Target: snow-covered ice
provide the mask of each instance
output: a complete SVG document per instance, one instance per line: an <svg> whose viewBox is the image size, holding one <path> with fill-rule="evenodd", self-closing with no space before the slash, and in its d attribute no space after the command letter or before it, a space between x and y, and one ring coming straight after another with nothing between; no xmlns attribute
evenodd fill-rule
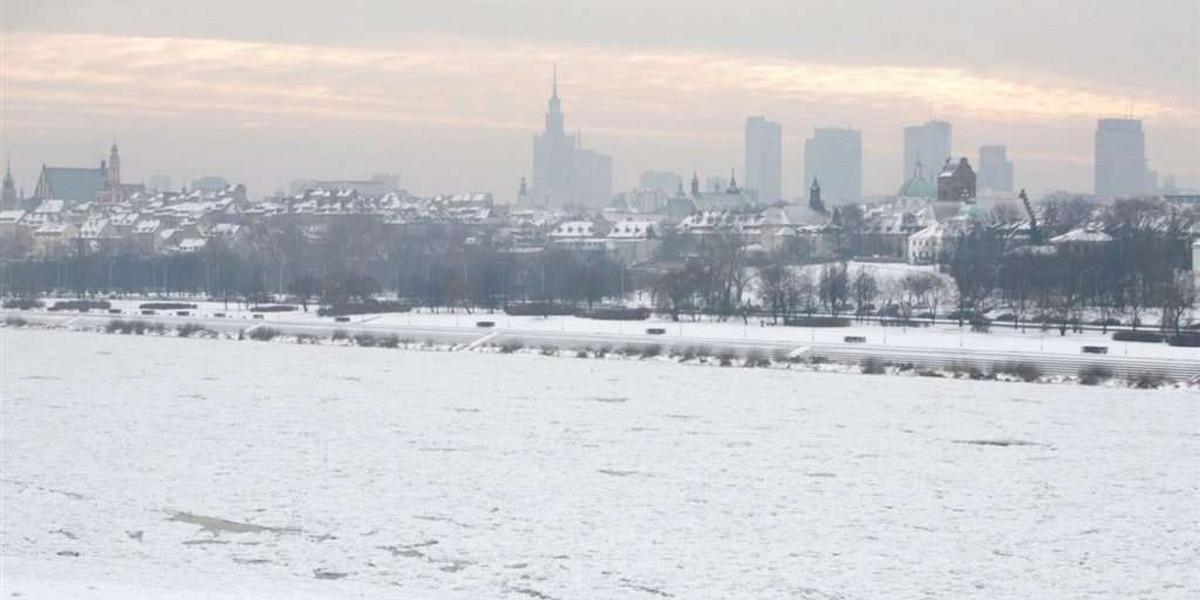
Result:
<svg viewBox="0 0 1200 600"><path fill-rule="evenodd" d="M1200 597L1200 408L1193 393L683 366L669 363L296 345L7 329L0 332L2 410L2 595L30 598L660 598L1180 598Z"/></svg>

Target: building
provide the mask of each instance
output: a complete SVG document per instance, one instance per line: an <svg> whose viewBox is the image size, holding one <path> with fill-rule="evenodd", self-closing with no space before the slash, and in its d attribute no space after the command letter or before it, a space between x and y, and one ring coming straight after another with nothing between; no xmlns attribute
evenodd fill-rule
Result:
<svg viewBox="0 0 1200 600"><path fill-rule="evenodd" d="M956 163L948 157L937 179L937 200L941 203L949 203L956 202L971 203L977 194L977 178L966 157L962 157Z"/></svg>
<svg viewBox="0 0 1200 600"><path fill-rule="evenodd" d="M980 189L998 192L1013 192L1013 163L1006 158L1006 147L1002 145L988 145L980 148L978 183Z"/></svg>
<svg viewBox="0 0 1200 600"><path fill-rule="evenodd" d="M1099 119L1095 137L1094 178L1094 192L1097 199L1102 201L1118 198L1136 197L1144 194L1146 175L1145 141L1141 120L1115 118Z"/></svg>
<svg viewBox="0 0 1200 600"><path fill-rule="evenodd" d="M606 250L613 259L624 264L634 264L644 262L652 258L660 243L657 232L657 224L652 221L638 221L628 220L614 223L606 236Z"/></svg>
<svg viewBox="0 0 1200 600"><path fill-rule="evenodd" d="M612 198L612 160L610 156L582 148L581 136L566 134L564 128L564 115L557 91L557 76L555 71L548 111L545 116L545 131L533 136L533 179L530 194L533 204L540 207L557 208L568 206L592 208L603 208Z"/></svg>
<svg viewBox="0 0 1200 600"><path fill-rule="evenodd" d="M15 182L11 172L11 164L6 164L6 169L2 184L2 191L0 191L0 210L12 210L18 208L19 200L15 185Z"/></svg>
<svg viewBox="0 0 1200 600"><path fill-rule="evenodd" d="M672 194L665 190L657 187L641 187L618 194L613 203L617 208L637 214L653 214L664 210L667 206ZM678 190L682 188L681 183L674 188Z"/></svg>
<svg viewBox="0 0 1200 600"><path fill-rule="evenodd" d="M151 176L147 181L146 186L147 190L157 192L171 191L173 189L172 185L172 181L169 176L161 174L157 174Z"/></svg>
<svg viewBox="0 0 1200 600"><path fill-rule="evenodd" d="M1143 190L1145 194L1153 196L1158 195L1161 191L1159 183L1159 173L1156 169L1152 169L1147 162L1145 170L1144 186Z"/></svg>
<svg viewBox="0 0 1200 600"><path fill-rule="evenodd" d="M650 170L642 173L639 180L639 187L646 190L659 190L669 194L674 192L682 185L683 177L678 173Z"/></svg>
<svg viewBox="0 0 1200 600"><path fill-rule="evenodd" d="M779 124L767 120L760 116L747 118L745 129L745 188L756 191L758 198L767 203L772 203L782 199L782 130Z"/></svg>
<svg viewBox="0 0 1200 600"><path fill-rule="evenodd" d="M206 175L193 180L191 186L193 190L214 191L218 191L226 188L229 184L228 180L222 176L210 175ZM296 182L292 182L294 187Z"/></svg>
<svg viewBox="0 0 1200 600"><path fill-rule="evenodd" d="M917 163L922 162L927 165L937 165L951 156L951 124L945 121L931 120L922 125L905 127L904 132L904 160L901 180L905 182L917 169Z"/></svg>
<svg viewBox="0 0 1200 600"><path fill-rule="evenodd" d="M1197 240L1192 243L1192 259L1191 268L1196 281L1196 285L1200 286L1200 240Z"/></svg>
<svg viewBox="0 0 1200 600"><path fill-rule="evenodd" d="M908 264L923 265L934 264L938 262L941 256L948 248L953 239L954 231L948 223L935 223L909 236L907 242L907 260Z"/></svg>
<svg viewBox="0 0 1200 600"><path fill-rule="evenodd" d="M33 231L31 236L33 254L43 256L59 255L69 253L73 248L73 244L78 232L77 228L72 224L59 222L47 222Z"/></svg>
<svg viewBox="0 0 1200 600"><path fill-rule="evenodd" d="M897 198L932 199L937 198L938 194L937 186L933 183L925 176L922 162L918 160L914 171L912 175L897 192Z"/></svg>
<svg viewBox="0 0 1200 600"><path fill-rule="evenodd" d="M109 160L100 162L99 168L84 168L42 167L34 193L35 199L59 199L74 203L97 201L111 203L119 202L133 194L144 191L144 186L137 184L122 184L120 171L121 161L116 143L111 146Z"/></svg>
<svg viewBox="0 0 1200 600"><path fill-rule="evenodd" d="M814 136L805 142L805 181L819 180L822 191L822 197L826 205L853 203L860 201L862 196L862 131L844 128L819 128L814 131Z"/></svg>
<svg viewBox="0 0 1200 600"><path fill-rule="evenodd" d="M363 196L372 197L381 197L396 190L389 180L372 178L367 180L316 180L308 179L292 181L289 187L292 195L298 195L314 190L345 191L353 191ZM199 189L207 189L197 186L193 186Z"/></svg>

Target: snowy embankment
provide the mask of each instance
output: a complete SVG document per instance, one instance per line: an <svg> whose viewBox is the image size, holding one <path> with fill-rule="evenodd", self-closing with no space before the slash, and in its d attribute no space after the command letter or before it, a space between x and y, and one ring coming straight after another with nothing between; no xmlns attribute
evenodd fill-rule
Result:
<svg viewBox="0 0 1200 600"><path fill-rule="evenodd" d="M413 352L9 329L0 333L3 398L2 594L6 597L133 598L318 598L393 597L432 599L706 598L855 599L926 597L1008 599L1089 597L1195 599L1200 523L1197 511L1200 404L1188 393L780 372L775 370L682 368L663 362L564 360L531 355Z"/></svg>
<svg viewBox="0 0 1200 600"><path fill-rule="evenodd" d="M1035 326L1014 328L1011 323L993 323L988 333L973 332L971 328L942 323L931 326L907 327L884 327L876 323L853 323L848 327L818 328L775 326L766 318L691 321L685 318L678 323L657 315L646 321L609 321L572 317L509 316L500 311L477 310L448 312L443 308L439 313L421 309L413 312L357 315L350 317L345 326L365 325L375 327L431 327L477 331L477 321L492 321L499 328L510 331L538 331L588 334L643 335L648 327L662 327L670 335L698 339L720 339L794 343L798 345L814 343L842 343L846 336L864 337L867 344L900 347L1036 353L1079 354L1084 345L1108 345L1109 354L1139 358L1179 358L1200 360L1200 349L1165 345L1114 341L1109 334L1091 330L1061 335L1053 328L1041 329ZM190 303L197 307L187 311L192 318L209 319L218 314L231 321L250 321L279 326L340 325L331 318L317 316L316 309L271 313L252 313L246 304L198 301ZM149 300L110 300L114 309L123 312L116 319L140 313L139 307ZM70 315L39 310L27 312L31 315ZM174 316L174 310L159 310L156 316ZM903 265L888 265L895 268L919 269Z"/></svg>
<svg viewBox="0 0 1200 600"><path fill-rule="evenodd" d="M979 338L993 335L952 328L889 328L868 325L823 329L739 325L727 323L670 323L650 321L601 321L577 318L508 317L495 315L375 314L341 322L317 319L249 319L226 314L215 317L193 309L186 316L5 311L5 327L44 326L113 333L187 337L214 337L291 343L419 349L527 352L587 358L647 358L703 365L746 366L978 379L1084 383L1147 388L1167 385L1200 390L1200 366L1195 349L1158 344L1119 343L1117 351L1102 356L1077 354L1080 342L1109 346L1108 341L1091 334L1052 339L1050 343L1011 330L992 339L991 349L975 349ZM857 343L842 342L842 336L857 336ZM1027 348L1031 341L1038 341L1038 351ZM487 320L488 327L476 327L478 320ZM811 340L796 337L807 331ZM659 335L647 334L653 328Z"/></svg>

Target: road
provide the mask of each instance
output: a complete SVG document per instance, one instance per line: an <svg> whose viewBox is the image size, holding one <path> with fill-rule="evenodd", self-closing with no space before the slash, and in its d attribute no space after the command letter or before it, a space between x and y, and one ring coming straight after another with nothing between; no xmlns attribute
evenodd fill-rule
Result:
<svg viewBox="0 0 1200 600"><path fill-rule="evenodd" d="M815 343L798 345L795 341L752 339L688 337L666 334L649 336L640 325L634 333L595 333L507 328L445 327L374 324L368 321L355 322L264 320L205 316L145 315L115 315L95 313L59 313L1 310L2 317L19 317L34 323L71 328L101 328L114 319L137 320L177 327L187 323L199 324L214 331L230 333L248 332L257 327L269 327L285 334L327 337L340 330L350 335L396 335L405 340L424 341L470 349L482 344L534 347L550 346L566 350L598 349L605 348L612 350L657 348L664 352L692 350L718 355L727 353L743 357L758 356L780 360L786 358L828 361L849 364L861 364L867 360L932 369L973 368L986 372L1022 363L1034 365L1040 373L1053 376L1074 376L1089 368L1102 369L1118 377L1131 378L1148 375L1171 381L1200 382L1200 360L1101 355L907 347L861 343Z"/></svg>

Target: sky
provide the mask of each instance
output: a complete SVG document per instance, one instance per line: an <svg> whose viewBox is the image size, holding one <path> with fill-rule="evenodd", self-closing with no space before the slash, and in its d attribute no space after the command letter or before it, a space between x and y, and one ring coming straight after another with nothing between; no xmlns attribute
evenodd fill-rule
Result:
<svg viewBox="0 0 1200 600"><path fill-rule="evenodd" d="M952 151L977 163L979 145L1005 143L1015 165L1015 184L1037 194L1059 189L1091 192L1094 120L1132 114L1145 121L1149 166L1189 187L1200 188L1200 6L1195 0L997 2L754 0L735 2L612 0L601 2L534 0L369 1L171 0L0 0L0 146L19 184L31 192L40 166L97 165L114 141L121 146L123 178L134 183L164 173L178 185L205 174L247 183L253 196L267 194L297 178L365 178L375 172L395 172L404 188L422 194L488 191L512 201L522 177L531 175L531 136L541 128L555 62L568 129L581 131L584 146L614 155L614 189L628 189L646 169L715 175L741 170L745 117L760 114L784 126L784 195L802 195L803 140L818 126L851 126L864 132L864 194L892 194L902 183L902 127L937 117L953 123Z"/></svg>

